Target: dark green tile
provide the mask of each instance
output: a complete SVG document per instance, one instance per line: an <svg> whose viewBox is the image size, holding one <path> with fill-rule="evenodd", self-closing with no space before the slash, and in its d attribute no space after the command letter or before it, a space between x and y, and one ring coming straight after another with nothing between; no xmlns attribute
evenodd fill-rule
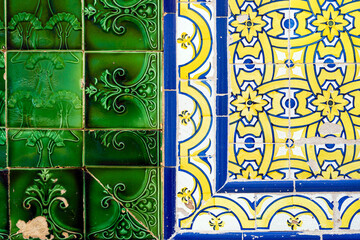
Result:
<svg viewBox="0 0 360 240"><path fill-rule="evenodd" d="M83 201L82 197L83 193L83 174L81 170L48 170L50 169L32 170L10 170L10 215L11 223L10 230L12 235L12 239L23 239L27 237L27 231L24 232L20 230L26 224L37 224L37 229L43 233L43 240L45 236L49 239L83 239ZM48 234L40 230L42 225L49 230Z"/></svg>
<svg viewBox="0 0 360 240"><path fill-rule="evenodd" d="M6 1L1 1L0 4L0 47L1 49L5 49L6 48L5 39L5 9L4 2Z"/></svg>
<svg viewBox="0 0 360 240"><path fill-rule="evenodd" d="M0 126L5 127L5 77L5 56L3 52L0 52Z"/></svg>
<svg viewBox="0 0 360 240"><path fill-rule="evenodd" d="M82 54L71 52L56 53L52 52L12 52L8 54L7 62L8 96L8 120L7 122L9 127L34 128L40 127L61 128L82 128L82 112Z"/></svg>
<svg viewBox="0 0 360 240"><path fill-rule="evenodd" d="M139 166L155 166L159 165L161 141L160 140L160 131L113 131L109 130L107 131L87 131L85 134L85 165L117 165L122 166L126 165Z"/></svg>
<svg viewBox="0 0 360 240"><path fill-rule="evenodd" d="M69 130L34 130L12 129L8 131L9 138L8 149L8 159L10 167L53 167L82 166L83 135L81 131Z"/></svg>
<svg viewBox="0 0 360 240"><path fill-rule="evenodd" d="M8 171L4 170L0 172L0 207L1 205L0 212L0 239L8 239L9 233L9 218L8 211L9 213L8 204Z"/></svg>
<svg viewBox="0 0 360 240"><path fill-rule="evenodd" d="M0 169L1 169L6 167L6 147L7 149L6 143L7 139L6 134L6 129L4 128L0 128Z"/></svg>
<svg viewBox="0 0 360 240"><path fill-rule="evenodd" d="M86 207L85 211L86 215L86 235L88 239L151 239L155 238L145 229L149 229L155 236L159 237L161 230L161 201L160 168L88 168L89 172L105 186L106 190L94 179L88 174L86 178Z"/></svg>
<svg viewBox="0 0 360 240"><path fill-rule="evenodd" d="M158 129L160 125L160 96L161 86L160 65L161 55L158 53L88 53L86 57L86 124L88 128L103 128L142 129Z"/></svg>
<svg viewBox="0 0 360 240"><path fill-rule="evenodd" d="M20 49L24 50L33 49L77 49L81 50L82 46L82 28L81 24L82 20L81 13L81 1L67 0L34 0L30 1L16 0L7 0L7 11L8 45L8 49Z"/></svg>
<svg viewBox="0 0 360 240"><path fill-rule="evenodd" d="M162 48L161 43L161 37L162 31L161 27L162 9L161 0L118 0L114 1L106 0L101 1L93 0L85 0L85 7L84 11L85 17L85 46L87 50L159 50Z"/></svg>

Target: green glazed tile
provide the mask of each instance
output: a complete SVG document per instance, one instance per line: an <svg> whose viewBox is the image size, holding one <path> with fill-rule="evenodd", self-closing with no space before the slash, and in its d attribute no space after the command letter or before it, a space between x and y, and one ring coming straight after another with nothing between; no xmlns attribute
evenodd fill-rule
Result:
<svg viewBox="0 0 360 240"><path fill-rule="evenodd" d="M161 141L160 140L160 132L156 131L87 131L85 134L85 165L116 165L153 166L159 165Z"/></svg>
<svg viewBox="0 0 360 240"><path fill-rule="evenodd" d="M0 126L5 126L5 78L4 80L5 74L5 57L4 53L1 52L0 55Z"/></svg>
<svg viewBox="0 0 360 240"><path fill-rule="evenodd" d="M81 131L67 130L34 130L12 129L8 131L9 137L8 151L9 167L55 167L59 166L63 167L70 166L82 166L82 158L83 136Z"/></svg>
<svg viewBox="0 0 360 240"><path fill-rule="evenodd" d="M42 239L83 239L83 214L82 183L83 175L81 170L51 170L47 169L37 170L10 170L10 229L12 239L23 239L27 238ZM32 228L36 225L39 234L35 236L24 230L25 226ZM46 231L41 231L41 225Z"/></svg>
<svg viewBox="0 0 360 240"><path fill-rule="evenodd" d="M1 205L0 212L0 239L8 239L9 232L9 228L8 205L8 171L4 170L6 171L0 171L0 207Z"/></svg>
<svg viewBox="0 0 360 240"><path fill-rule="evenodd" d="M161 0L104 0L100 1L94 0L85 0L85 7L84 11L85 17L85 47L89 50L161 50L161 23L162 11Z"/></svg>
<svg viewBox="0 0 360 240"><path fill-rule="evenodd" d="M4 128L0 128L0 169L6 167L6 135L6 129Z"/></svg>
<svg viewBox="0 0 360 240"><path fill-rule="evenodd" d="M86 181L86 202L85 206L86 220L86 235L88 239L155 239L147 230L148 228L155 236L159 237L161 230L161 197L160 172L159 168L88 168L89 172L105 186L106 190L91 176L87 174Z"/></svg>
<svg viewBox="0 0 360 240"><path fill-rule="evenodd" d="M82 28L81 24L82 20L81 13L81 1L67 0L35 0L31 1L15 0L7 0L7 13L8 49L20 49L24 50L33 49L81 49L82 43Z"/></svg>
<svg viewBox="0 0 360 240"><path fill-rule="evenodd" d="M5 10L4 3L6 1L1 1L0 4L0 47L1 49L5 49L6 48L5 39L5 13L4 8Z"/></svg>
<svg viewBox="0 0 360 240"><path fill-rule="evenodd" d="M158 53L91 53L86 55L86 114L86 124L88 128L94 128L153 129L158 129L160 125L160 93L161 89L160 82L161 78L160 73L160 65L161 55Z"/></svg>
<svg viewBox="0 0 360 240"><path fill-rule="evenodd" d="M82 128L82 54L71 52L56 53L52 52L10 52L7 57L8 101L8 120L7 122L9 127L34 128L39 127L62 128Z"/></svg>

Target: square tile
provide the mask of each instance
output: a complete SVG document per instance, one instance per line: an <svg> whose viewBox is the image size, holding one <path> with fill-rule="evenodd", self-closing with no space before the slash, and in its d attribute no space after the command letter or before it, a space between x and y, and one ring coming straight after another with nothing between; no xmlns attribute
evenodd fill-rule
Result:
<svg viewBox="0 0 360 240"><path fill-rule="evenodd" d="M253 136L257 143L284 143L287 141L289 132L289 81L290 73L287 65L279 64L241 64L237 65L231 65L231 71L230 82L231 84L229 102L229 143L243 143L249 135Z"/></svg>
<svg viewBox="0 0 360 240"><path fill-rule="evenodd" d="M7 121L8 127L33 128L45 127L50 128L81 128L83 119L82 114L82 68L82 54L77 52L12 52L7 54L7 88L8 100Z"/></svg>
<svg viewBox="0 0 360 240"><path fill-rule="evenodd" d="M20 0L9 0L7 3L7 37L8 49L28 50L33 49L60 49L64 50L69 49L76 49L81 50L82 42L82 26L81 1L64 0L58 1L53 0L47 1L30 1L24 2Z"/></svg>
<svg viewBox="0 0 360 240"><path fill-rule="evenodd" d="M85 131L85 165L89 166L94 165L128 166L156 166L160 165L161 155L161 135L159 131L112 131L108 130L100 131L94 130L96 131Z"/></svg>
<svg viewBox="0 0 360 240"><path fill-rule="evenodd" d="M333 62L348 63L359 62L359 49L358 38L360 34L358 30L358 24L356 20L359 15L359 10L358 1L345 1L333 2L327 1L323 3L317 2L308 2L300 0L292 0L290 6L290 25L291 37L290 41L291 51L291 55L296 55L297 62L302 63L329 63Z"/></svg>
<svg viewBox="0 0 360 240"><path fill-rule="evenodd" d="M85 34L85 46L87 50L162 50L162 1L158 0L148 0L130 1L120 0L113 3L109 3L104 1L88 0L84 0Z"/></svg>
<svg viewBox="0 0 360 240"><path fill-rule="evenodd" d="M39 170L11 170L10 175L10 215L11 223L10 230L12 235L11 239L37 238L44 239L48 237L56 239L63 238L83 238L83 177L82 170L55 170L43 169ZM30 231L36 227L40 231Z"/></svg>
<svg viewBox="0 0 360 240"><path fill-rule="evenodd" d="M86 56L86 112L86 127L91 128L101 128L142 129L158 129L160 126L160 120L161 106L160 99L161 79L160 68L161 54L157 53L88 53Z"/></svg>
<svg viewBox="0 0 360 240"><path fill-rule="evenodd" d="M86 176L86 207L85 211L86 219L86 239L121 239L154 239L154 237L161 238L162 220L161 214L162 198L161 199L160 170L157 168L94 168L90 167Z"/></svg>
<svg viewBox="0 0 360 240"><path fill-rule="evenodd" d="M228 38L230 57L228 62L232 63L286 63L288 59L290 28L291 24L290 17L291 12L289 10L290 0L260 1L243 0L245 1L229 1L230 13L228 26L229 34L229 40Z"/></svg>

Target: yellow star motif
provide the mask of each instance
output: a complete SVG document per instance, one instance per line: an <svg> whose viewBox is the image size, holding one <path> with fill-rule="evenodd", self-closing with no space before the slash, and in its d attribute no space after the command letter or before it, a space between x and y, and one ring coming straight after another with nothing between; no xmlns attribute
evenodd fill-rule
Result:
<svg viewBox="0 0 360 240"><path fill-rule="evenodd" d="M322 12L322 15L317 15L317 18L313 23L314 26L317 26L319 32L320 31L321 31L323 36L327 36L330 42L333 40L334 36L339 36L339 32L343 31L345 26L349 24L349 22L348 21L344 19L344 16L339 14L339 11L335 11L332 5L330 5L328 9Z"/></svg>
<svg viewBox="0 0 360 240"><path fill-rule="evenodd" d="M339 91L337 90L333 90L333 86L329 86L328 90L323 90L322 94L318 95L316 100L313 101L313 105L317 106L317 111L322 111L322 115L325 116L331 121L335 118L334 117L340 115L339 111L344 111L344 107L349 103L346 99L343 98L343 95L339 95Z"/></svg>
<svg viewBox="0 0 360 240"><path fill-rule="evenodd" d="M236 19L229 24L234 27L236 29L235 32L237 33L241 33L241 36L246 38L248 42L251 42L252 38L257 36L257 32L261 32L263 27L267 24L262 20L261 16L257 16L257 13L253 11L251 7L250 6L245 10L247 11L242 11L240 15L235 15ZM240 16L247 16L247 20L241 21L242 20L239 21Z"/></svg>
<svg viewBox="0 0 360 240"><path fill-rule="evenodd" d="M243 94L237 95L236 94L236 99L231 102L232 105L236 107L236 112L239 116L238 117L240 120L240 114L243 118L244 116L249 121L251 121L252 117L257 115L257 113L262 111L264 106L267 104L267 101L263 100L261 95L257 95L257 91L252 90L252 89L249 85L246 90L241 93Z"/></svg>

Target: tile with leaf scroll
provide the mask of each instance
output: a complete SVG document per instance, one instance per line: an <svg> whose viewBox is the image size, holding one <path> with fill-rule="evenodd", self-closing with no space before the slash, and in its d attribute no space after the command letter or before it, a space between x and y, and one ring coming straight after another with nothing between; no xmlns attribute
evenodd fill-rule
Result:
<svg viewBox="0 0 360 240"><path fill-rule="evenodd" d="M85 211L86 219L86 233L88 239L106 239L109 235L113 239L154 239L154 236L160 237L161 233L161 199L160 170L157 168L121 168L117 167L107 168L98 168L88 167L89 174L86 175L86 207Z"/></svg>
<svg viewBox="0 0 360 240"><path fill-rule="evenodd" d="M162 47L161 39L162 27L161 21L162 5L162 0L137 0L133 1L117 0L105 0L101 1L91 0L86 0L84 4L85 30L85 48L88 50L160 50Z"/></svg>
<svg viewBox="0 0 360 240"><path fill-rule="evenodd" d="M103 131L85 131L85 165L107 165L130 166L156 166L160 164L161 152L160 153L161 141L161 136L159 131L131 131L119 130L113 131L109 130Z"/></svg>
<svg viewBox="0 0 360 240"><path fill-rule="evenodd" d="M9 0L7 3L7 35L8 49L30 50L31 49L59 49L63 50L70 49L76 49L81 50L82 40L82 25L81 2L79 1L66 0L58 1L52 0L48 1L42 0L31 1L13 0Z"/></svg>
<svg viewBox="0 0 360 240"><path fill-rule="evenodd" d="M25 170L10 170L10 215L11 223L10 230L12 235L11 239L24 239L29 237L43 239L51 238L56 239L64 238L66 239L75 238L79 239L83 238L83 175L82 171L74 169L70 170L60 169L56 170L43 169L39 170L31 169ZM36 226L39 231L34 233L28 230Z"/></svg>
<svg viewBox="0 0 360 240"><path fill-rule="evenodd" d="M161 85L160 81L161 77L160 66L161 54L157 53L110 53L90 53L86 54L86 68L85 72L86 78L86 103L85 116L87 128L95 128L148 129L156 129L160 127L160 93Z"/></svg>

